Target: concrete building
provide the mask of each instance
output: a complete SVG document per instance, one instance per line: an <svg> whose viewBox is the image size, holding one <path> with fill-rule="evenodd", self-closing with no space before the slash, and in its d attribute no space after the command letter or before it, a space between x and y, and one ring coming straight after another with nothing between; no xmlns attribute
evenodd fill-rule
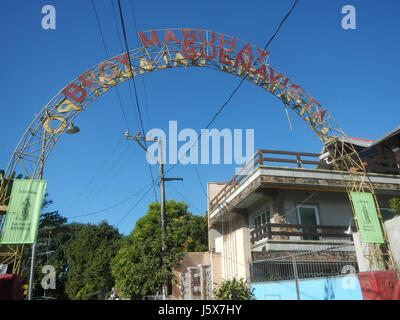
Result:
<svg viewBox="0 0 400 320"><path fill-rule="evenodd" d="M245 168L241 174L235 176L227 183L208 183L209 252L203 254L206 259L198 263L199 266L209 265L211 272L209 280L214 288L222 279L243 278L263 292L258 285L275 281L314 279L339 276L348 271L359 272L358 253L352 237L345 233L352 221L352 208L342 180L351 179L348 172L334 170L324 149L320 154L266 150L258 150L254 157L254 161ZM353 144L365 165L379 202L380 210L384 221L392 218L394 213L390 212L389 198L400 197L400 126L375 141L346 137L344 142ZM188 271L188 267L198 267L186 263L179 272L183 275Z"/></svg>

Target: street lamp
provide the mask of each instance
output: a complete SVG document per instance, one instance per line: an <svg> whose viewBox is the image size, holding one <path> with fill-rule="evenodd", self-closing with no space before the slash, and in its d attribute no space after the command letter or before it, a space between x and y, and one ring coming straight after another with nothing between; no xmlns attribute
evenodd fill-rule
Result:
<svg viewBox="0 0 400 320"><path fill-rule="evenodd" d="M353 232L351 224L352 220L356 221L355 220L354 218L350 218L349 222L349 226L348 228L344 233L348 235L351 235L355 232Z"/></svg>
<svg viewBox="0 0 400 320"><path fill-rule="evenodd" d="M68 134L74 134L79 132L80 131L79 127L76 126L72 123L70 123L66 129L65 132Z"/></svg>

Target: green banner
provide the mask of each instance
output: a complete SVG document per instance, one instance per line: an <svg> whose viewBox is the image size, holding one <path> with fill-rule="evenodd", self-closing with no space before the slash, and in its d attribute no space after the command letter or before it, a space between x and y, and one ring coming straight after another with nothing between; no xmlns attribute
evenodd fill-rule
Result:
<svg viewBox="0 0 400 320"><path fill-rule="evenodd" d="M42 207L47 181L26 179L24 180L17 179L13 181L12 190L7 212L1 236L0 244L31 244L36 242L38 229Z"/></svg>
<svg viewBox="0 0 400 320"><path fill-rule="evenodd" d="M361 242L366 243L384 243L383 235L382 232L377 213L377 211L373 197L371 193L355 192L351 192L351 197L352 201L355 211L356 217L361 238Z"/></svg>

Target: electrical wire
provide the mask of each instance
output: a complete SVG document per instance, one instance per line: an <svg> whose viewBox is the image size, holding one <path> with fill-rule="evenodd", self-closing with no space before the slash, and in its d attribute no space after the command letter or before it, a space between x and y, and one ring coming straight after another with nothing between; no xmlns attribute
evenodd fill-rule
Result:
<svg viewBox="0 0 400 320"><path fill-rule="evenodd" d="M89 216L104 212L115 208L121 205L122 204L127 202L136 196L141 192L151 185L152 184L148 184L148 185L131 195L127 198L121 201L103 209L98 210L90 213L80 215L69 217L67 217L67 219L71 219L76 218Z"/></svg>
<svg viewBox="0 0 400 320"><path fill-rule="evenodd" d="M250 75L247 73L241 80L237 86L229 96L228 98L221 106L211 119L207 125L205 129L208 129L215 120L223 110L233 97L236 94L246 78ZM278 27L274 33L265 46L263 51L265 52L267 48L276 36L281 28L283 24L289 16L297 4L298 0L295 0L288 12L280 23ZM198 180L204 193L209 202L208 196L201 181L198 170L197 165L195 165L196 175L197 173ZM166 171L166 173L173 169L177 165L175 164ZM202 134L200 134L194 145L200 140ZM227 214L227 209L225 205L222 209ZM216 203L220 210L221 210L221 207L219 203ZM314 193L308 198L310 198L316 193ZM308 200L307 198L304 202ZM288 212L286 215L290 213ZM225 204L228 205L228 203ZM237 259L232 259L235 260Z"/></svg>
<svg viewBox="0 0 400 320"><path fill-rule="evenodd" d="M205 129L208 129L218 116L223 110L233 97L239 89L242 84L249 74L247 73L241 80L238 85L229 96L228 98L221 106L211 119L207 125ZM285 21L289 16L297 4L298 0L295 1L285 16L280 23L278 27L265 46L263 51L265 52L267 48L272 41L276 36ZM196 164L194 165L198 181L205 196L208 201L211 201L208 197L207 193L201 180L199 172ZM173 169L177 164L172 165L166 172L167 173ZM202 132L196 141L193 146L198 143L202 135ZM221 211L221 209L227 210L226 208L222 208L218 202L217 205Z"/></svg>
<svg viewBox="0 0 400 320"><path fill-rule="evenodd" d="M95 5L94 0L91 0L92 5L95 15L97 22L98 27L101 37L103 45L106 55L107 59L109 59L109 54L106 45L104 37L102 30L100 21ZM127 118L121 99L118 88L117 86L114 86L117 96L119 103L120 108L123 116L123 119L127 128L129 128L129 124L128 123Z"/></svg>
<svg viewBox="0 0 400 320"><path fill-rule="evenodd" d="M144 76L140 77L141 81L142 79L143 92L145 100L146 113L149 126L151 127L151 120L150 116L149 109L147 94L146 86L145 85ZM138 37L138 29L137 25L136 12L134 2L134 0L131 0L132 13L134 24L136 36L136 42L138 49L140 46L140 45Z"/></svg>
<svg viewBox="0 0 400 320"><path fill-rule="evenodd" d="M117 18L114 6L114 1L112 0L110 0L113 14L115 29L119 40L121 52L122 51L124 50L118 26ZM131 101L133 107L134 105L133 93L132 89L131 84L128 80L128 85ZM137 122L137 126L140 127L139 119L138 118L136 114L137 113L134 113L136 122Z"/></svg>
<svg viewBox="0 0 400 320"><path fill-rule="evenodd" d="M244 81L245 80L246 80L249 75L249 73L245 73L247 74L243 77L238 85L233 91L228 98L221 106L217 112L210 121L206 127L206 129L214 122L217 117L222 111L239 89ZM278 27L263 49L263 52L265 52L267 48L274 38L275 38L281 27L285 21L291 13L295 7L298 1L299 0L295 0L294 4L292 6L288 12L280 23Z"/></svg>
<svg viewBox="0 0 400 320"><path fill-rule="evenodd" d="M92 6L94 11L102 41L103 45L107 58L108 60L109 58L109 54L107 48L102 30L100 21L96 8L94 1L95 0L91 0ZM115 88L117 95L119 103L123 116L123 118L125 122L126 128L129 128L129 126L124 108L121 99L117 86L113 87ZM138 104L137 94L134 80L133 79L134 84L136 100L138 108L140 120L141 127L144 135L144 132L143 125L141 117L140 108ZM153 184L153 188L156 201L157 201L157 196L155 188L154 179L150 164L149 163L149 168L151 177ZM115 17L115 12L113 4L112 5L112 6L114 14L114 19ZM124 31L124 35L125 41L126 41L125 29ZM127 48L127 52L129 56L129 51ZM122 47L121 39L120 43ZM129 86L129 87L131 91L130 84ZM131 75L132 73L132 68L131 70ZM131 97L132 95L132 90L131 92Z"/></svg>
<svg viewBox="0 0 400 320"><path fill-rule="evenodd" d="M140 126L142 133L143 137L145 136L145 132L143 122L138 96L132 68L132 66L130 58L129 49L126 32L125 26L120 0L118 0L118 6L120 15L120 19L122 27L124 42L127 55L128 55L131 78L133 85L135 96L136 106L140 122ZM151 177L153 184L153 188L155 197L155 201L157 201L157 194L155 188L154 179L151 167L152 166L148 163L149 168ZM144 143L146 148L147 148L147 143L145 139Z"/></svg>
<svg viewBox="0 0 400 320"><path fill-rule="evenodd" d="M115 153L115 152L123 141L123 139L119 139L117 143L111 151L109 155L107 157L103 162L99 168L90 180L79 194L78 198L74 199L74 201L72 205L70 205L67 211L68 212L72 211L73 208L78 208L83 200L84 198L86 201L86 195L87 193L87 197L92 194L87 190L93 190L91 187L94 181L99 175L103 170L105 166L111 158ZM82 196L85 195L85 197Z"/></svg>
<svg viewBox="0 0 400 320"><path fill-rule="evenodd" d="M118 222L116 226L118 227L120 223L130 215L134 208L136 208L148 193L151 191L153 184L150 184L150 186L140 199L132 206L124 217Z"/></svg>
<svg viewBox="0 0 400 320"><path fill-rule="evenodd" d="M139 192L143 191L146 187L150 186L145 193L138 201L118 223L117 226L122 222L150 191L151 187L155 188L155 182L151 173L152 178L152 183L147 186L128 198L118 203L107 208L96 211L88 214L66 218L69 219L97 214L109 210L118 206L128 201L138 194ZM211 119L205 128L208 129L230 101L239 89L243 82L247 78L248 74L242 78L239 84L233 91L225 102L221 106ZM294 4L292 6L289 11L279 25L277 29L267 43L263 51L265 51L270 43L275 38L281 27L285 21L291 13L299 0L295 0ZM128 43L127 42L126 32L120 2L120 0L118 0L118 5L120 14L120 18L123 31L125 46L126 51L130 60ZM143 121L139 104L136 86L133 76L132 77L132 80L134 87L135 96L137 109L139 116L142 133L144 135L144 130ZM195 166L197 176L202 189L206 196L207 196L206 192L200 178L197 166ZM107 51L102 33L98 19L100 31L105 49L107 53ZM173 169L177 164L175 164L167 170L166 173ZM92 0L92 2L95 12L97 20L98 18L94 4ZM130 67L131 74L133 75L132 66L130 62ZM176 188L172 186L175 190L183 196ZM196 144L201 137L201 133L196 142ZM134 6L132 1L132 7L134 11ZM285 217L289 212L284 215ZM314 192L312 196L315 194Z"/></svg>
<svg viewBox="0 0 400 320"><path fill-rule="evenodd" d="M134 78L131 61L130 62L129 48L127 40L127 38L125 26L123 15L120 3L120 0L118 0L118 5L123 34L125 49L129 59L129 63L131 76L132 81L135 95L136 105L137 111L139 116L141 131L142 129L142 135L145 136L145 131L144 129L142 116L137 92L136 85Z"/></svg>
<svg viewBox="0 0 400 320"><path fill-rule="evenodd" d="M233 97L238 91L244 81L245 80L246 80L249 75L249 73L247 73L241 80L239 83L229 96L227 100L222 104L218 110L211 119L206 126L205 129L208 129L216 119ZM272 36L267 43L263 50L265 52L267 48L272 41L276 36L281 28L283 24L289 16L297 4L298 0L295 0L295 1L291 7L288 12L282 20ZM193 145L192 147L196 145L201 138L202 137L202 133L201 132L196 141ZM165 171L167 173L170 171L176 166L178 162L177 163L173 165Z"/></svg>
<svg viewBox="0 0 400 320"><path fill-rule="evenodd" d="M86 194L81 200L81 202L77 205L73 211L84 211L80 208L82 208L86 205L85 209L89 205L91 201L95 200L96 197L98 197L99 192L104 189L104 184L110 185L111 178L115 177L117 172L120 172L120 168L125 166L130 160L129 152L130 150L130 145L125 145L125 149L121 150L121 151L117 158L111 164L103 174L102 171L97 171L95 177L100 179ZM112 152L109 158L110 160L113 154ZM121 161L124 160L123 165L119 165L123 162ZM102 167L105 168L105 166Z"/></svg>
<svg viewBox="0 0 400 320"><path fill-rule="evenodd" d="M179 195L191 206L195 209L200 213L201 213L201 210L199 209L184 196L178 189L171 184L170 187Z"/></svg>

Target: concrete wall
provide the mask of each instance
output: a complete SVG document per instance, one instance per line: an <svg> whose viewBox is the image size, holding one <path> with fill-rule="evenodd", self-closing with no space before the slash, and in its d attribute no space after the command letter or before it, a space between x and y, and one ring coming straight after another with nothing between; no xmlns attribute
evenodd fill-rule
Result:
<svg viewBox="0 0 400 320"><path fill-rule="evenodd" d="M320 224L323 225L338 225L347 226L352 215L350 203L346 193L340 192L326 192L320 191L312 195L313 191L293 190L281 190L273 201L271 197L265 196L263 201L259 201L256 205L248 209L248 222L251 227L253 224L253 217L259 214L267 208L270 208L272 217L275 211L282 207L281 215L284 215L288 223L298 224L299 222L296 206L301 204L308 205L315 205L318 211ZM273 202L282 202L282 204L276 204ZM305 201L308 197L309 199Z"/></svg>
<svg viewBox="0 0 400 320"><path fill-rule="evenodd" d="M385 222L385 227L388 237L392 254L396 266L396 270L400 275L400 216L398 216L394 218Z"/></svg>
<svg viewBox="0 0 400 320"><path fill-rule="evenodd" d="M208 183L207 186L207 195L208 201L207 199L207 204L208 216L210 212L210 207L209 203L220 191L226 184L227 183L220 183L217 182L213 183ZM219 237L221 234L215 228L211 228L210 227L208 236L209 240L209 250L214 252L215 248L215 239Z"/></svg>
<svg viewBox="0 0 400 320"><path fill-rule="evenodd" d="M188 252L183 258L179 269L173 270L174 277L172 287L172 295L174 299L181 299L181 281L183 276L187 272L189 267L196 267L200 264L204 264L209 265L210 263L210 256L209 252Z"/></svg>
<svg viewBox="0 0 400 320"><path fill-rule="evenodd" d="M349 276L331 278L307 280L298 280L300 300L363 300L360 284L356 275L347 275ZM257 300L297 300L296 281L282 281L280 282L256 283L251 283L251 288L253 288Z"/></svg>
<svg viewBox="0 0 400 320"><path fill-rule="evenodd" d="M223 279L232 279L234 278L239 279L243 278L244 279L249 280L250 276L249 271L249 264L251 261L249 227L241 225L239 228L237 225L238 221L234 221L232 226L226 230L225 235L220 237L215 240L216 244L216 252L221 252L221 274Z"/></svg>
<svg viewBox="0 0 400 320"><path fill-rule="evenodd" d="M369 257L371 250L371 246L373 249L374 244L365 243L361 242L360 233L358 232L353 234L353 240L354 246L356 253L359 272L380 271L384 271L385 267L382 261L376 261L377 265L374 265L373 261L369 258Z"/></svg>
<svg viewBox="0 0 400 320"><path fill-rule="evenodd" d="M396 269L396 270L400 275L400 216L384 222L386 232L388 237L390 246ZM367 243L361 243L359 232L353 234L353 239L356 252L359 269L359 272L378 271L386 270L382 262L378 266L374 266L370 260L365 256L368 256L370 251L370 245Z"/></svg>
<svg viewBox="0 0 400 320"><path fill-rule="evenodd" d="M221 283L223 279L222 272L222 261L221 254L213 252L210 253L211 258L212 278L212 288L214 289Z"/></svg>
<svg viewBox="0 0 400 320"><path fill-rule="evenodd" d="M251 227L253 224L253 217L259 214L268 207L271 211L271 219L273 216L274 212L281 209L280 214L285 216L288 223L296 224L300 223L297 211L296 206L301 204L308 205L315 205L318 210L320 225L329 225L348 226L350 220L353 216L349 198L345 192L333 192L319 191L314 194L314 191L294 190L280 190L272 197L267 195L252 206L248 208L248 222ZM381 208L389 208L389 199L393 196L378 195L377 198Z"/></svg>
<svg viewBox="0 0 400 320"><path fill-rule="evenodd" d="M321 225L341 225L345 226L349 224L349 220L352 216L351 206L346 193L338 192L317 192L312 196L312 192L291 190L285 192L284 205L285 213L290 212L287 218L288 222L295 223L300 223L297 212L296 206L301 204L308 205L315 205L317 208L319 216L319 221Z"/></svg>

